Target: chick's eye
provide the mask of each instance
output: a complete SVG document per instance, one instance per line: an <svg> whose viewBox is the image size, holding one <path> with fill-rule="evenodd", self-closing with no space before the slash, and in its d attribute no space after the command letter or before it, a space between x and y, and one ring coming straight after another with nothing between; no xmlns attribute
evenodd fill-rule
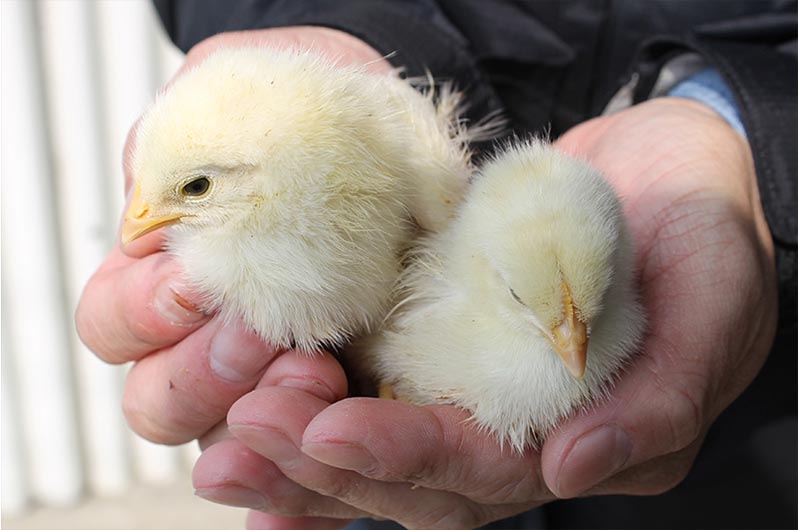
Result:
<svg viewBox="0 0 800 530"><path fill-rule="evenodd" d="M524 303L519 296L513 289L509 288L509 291L513 299L517 302L523 305L525 305Z"/></svg>
<svg viewBox="0 0 800 530"><path fill-rule="evenodd" d="M183 196L196 198L204 196L209 190L211 185L211 180L207 177L203 176L195 179L183 185L180 191Z"/></svg>

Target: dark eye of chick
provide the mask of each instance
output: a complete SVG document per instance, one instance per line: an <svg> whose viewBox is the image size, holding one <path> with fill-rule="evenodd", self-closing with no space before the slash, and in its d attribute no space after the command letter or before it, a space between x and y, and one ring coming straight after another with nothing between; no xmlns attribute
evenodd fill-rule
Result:
<svg viewBox="0 0 800 530"><path fill-rule="evenodd" d="M200 197L206 194L210 188L211 183L208 177L203 176L195 179L185 184L181 189L181 195L188 197Z"/></svg>
<svg viewBox="0 0 800 530"><path fill-rule="evenodd" d="M514 300L523 305L525 305L523 301L521 299L513 289L509 288L509 291Z"/></svg>

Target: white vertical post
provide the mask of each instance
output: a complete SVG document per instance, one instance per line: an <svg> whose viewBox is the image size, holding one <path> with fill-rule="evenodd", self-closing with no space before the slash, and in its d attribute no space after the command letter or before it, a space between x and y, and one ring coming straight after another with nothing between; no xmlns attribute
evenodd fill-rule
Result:
<svg viewBox="0 0 800 530"><path fill-rule="evenodd" d="M114 1L105 0L92 3L98 22L99 51L102 75L101 84L105 106L103 116L109 142L106 170L107 184L107 198L111 207L111 223L116 227L120 219L124 200L122 162L123 148L128 132L153 99L159 86L157 53L154 40L156 20L150 2L138 0L128 0Z"/></svg>
<svg viewBox="0 0 800 530"><path fill-rule="evenodd" d="M101 81L104 104L104 124L109 140L109 157L106 164L107 198L112 207L110 222L116 227L121 215L124 197L123 190L122 153L128 131L153 100L162 81L160 67L161 62L156 38L161 30L153 7L149 2L134 0L112 1L104 0L92 3L98 22L98 34L100 43ZM131 434L130 443L136 476L146 482L157 483L172 480L179 471L178 449L156 445Z"/></svg>
<svg viewBox="0 0 800 530"><path fill-rule="evenodd" d="M20 424L17 412L18 402L16 392L16 385L12 375L13 361L7 333L2 338L2 380L0 384L2 396L2 427L0 433L0 442L2 467L0 469L2 480L0 484L0 499L3 516L11 516L20 514L26 507L29 501L28 485L25 474L25 457L20 438ZM3 328L8 329L4 318Z"/></svg>
<svg viewBox="0 0 800 530"><path fill-rule="evenodd" d="M182 457L184 466L188 469L192 469L197 460L201 454L198 443L195 441L182 445Z"/></svg>
<svg viewBox="0 0 800 530"><path fill-rule="evenodd" d="M111 222L105 191L107 178L104 160L106 145L102 127L96 55L97 42L91 4L83 1L61 1L47 0L39 3L48 106L51 120L50 129L55 160L62 246L64 252L69 308L75 309L82 289L111 246L116 229ZM80 407L89 485L95 493L109 495L122 493L129 482L125 428L120 406L121 390L120 368L104 364L83 346L72 330L71 336L79 384Z"/></svg>
<svg viewBox="0 0 800 530"><path fill-rule="evenodd" d="M70 362L69 337L65 324L68 318L59 273L60 262L54 213L55 187L48 165L47 126L43 112L42 81L36 40L35 3L21 1L3 1L1 18L2 122L1 138L3 277L3 315L8 317L10 339L19 392L19 405L24 442L29 455L31 490L37 499L50 504L63 504L77 501L82 491L81 455L79 449Z"/></svg>

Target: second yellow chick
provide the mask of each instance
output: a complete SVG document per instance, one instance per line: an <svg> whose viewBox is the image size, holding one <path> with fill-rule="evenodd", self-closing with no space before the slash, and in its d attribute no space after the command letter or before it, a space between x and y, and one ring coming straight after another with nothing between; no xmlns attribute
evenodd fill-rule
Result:
<svg viewBox="0 0 800 530"><path fill-rule="evenodd" d="M518 450L539 443L556 424L580 407L602 398L616 375L639 346L646 322L635 288L634 257L617 196L599 172L541 142L531 141L509 146L481 170L453 222L446 230L423 239L400 280L401 300L380 333L357 342L351 353L355 364L382 384L383 394L418 404L451 403L469 410L475 423Z"/></svg>

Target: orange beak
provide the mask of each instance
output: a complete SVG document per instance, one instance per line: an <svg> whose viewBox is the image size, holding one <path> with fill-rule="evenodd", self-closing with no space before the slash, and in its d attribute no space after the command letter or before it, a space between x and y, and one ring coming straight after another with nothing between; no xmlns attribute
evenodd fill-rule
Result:
<svg viewBox="0 0 800 530"><path fill-rule="evenodd" d="M135 186L133 196L130 204L124 216L121 233L122 244L126 245L150 232L171 224L178 222L182 215L156 216L152 215L148 204L142 198L138 182Z"/></svg>
<svg viewBox="0 0 800 530"><path fill-rule="evenodd" d="M562 283L564 298L564 318L560 323L553 327L551 331L553 338L550 342L566 366L570 374L576 379L581 379L585 372L588 341L586 325L578 319L573 304L570 292L566 283Z"/></svg>

